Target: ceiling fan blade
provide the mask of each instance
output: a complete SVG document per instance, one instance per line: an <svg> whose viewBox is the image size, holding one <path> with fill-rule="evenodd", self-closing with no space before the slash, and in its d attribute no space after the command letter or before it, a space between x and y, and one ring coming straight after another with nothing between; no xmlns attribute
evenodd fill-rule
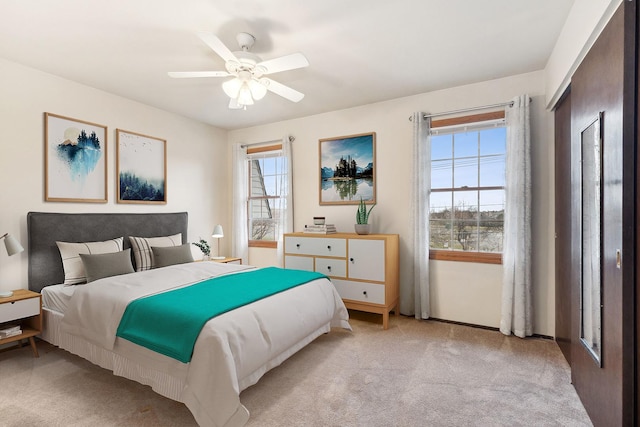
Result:
<svg viewBox="0 0 640 427"><path fill-rule="evenodd" d="M225 71L194 71L192 72L168 72L169 77L176 78L191 78L212 77L226 77L232 75Z"/></svg>
<svg viewBox="0 0 640 427"><path fill-rule="evenodd" d="M309 63L306 57L300 53L296 53L264 61L257 64L256 67L261 67L265 69L264 74L270 74L309 66Z"/></svg>
<svg viewBox="0 0 640 427"><path fill-rule="evenodd" d="M287 86L267 78L264 78L260 80L262 84L264 84L267 89L268 90L280 96L293 102L298 102L304 98L304 94L293 89Z"/></svg>
<svg viewBox="0 0 640 427"><path fill-rule="evenodd" d="M206 44L215 52L226 61L233 61L238 62L238 59L236 57L218 37L212 33L206 32L199 32L198 34L202 41Z"/></svg>

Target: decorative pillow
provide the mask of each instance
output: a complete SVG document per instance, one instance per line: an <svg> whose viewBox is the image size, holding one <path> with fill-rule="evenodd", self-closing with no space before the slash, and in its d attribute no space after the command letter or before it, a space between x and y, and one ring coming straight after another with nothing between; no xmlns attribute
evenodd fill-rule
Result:
<svg viewBox="0 0 640 427"><path fill-rule="evenodd" d="M87 283L106 277L114 276L124 274L135 273L131 261L131 251L129 248L122 251L111 253L88 255L90 254L80 254L81 259L86 273Z"/></svg>
<svg viewBox="0 0 640 427"><path fill-rule="evenodd" d="M83 264L79 254L97 254L110 253L122 251L123 247L123 237L101 242L86 242L82 243L60 242L56 242L61 255L65 277L64 284L67 285L77 284L86 282L86 276Z"/></svg>
<svg viewBox="0 0 640 427"><path fill-rule="evenodd" d="M182 237L181 233L174 234L176 235L168 236L147 238L141 237L129 237L134 255L135 265L135 271L142 271L153 268L153 256L151 251L151 247L161 247L182 246Z"/></svg>
<svg viewBox="0 0 640 427"><path fill-rule="evenodd" d="M191 249L191 245L188 243L180 246L170 247L151 247L154 261L154 268L158 268L172 265L192 262L194 261Z"/></svg>

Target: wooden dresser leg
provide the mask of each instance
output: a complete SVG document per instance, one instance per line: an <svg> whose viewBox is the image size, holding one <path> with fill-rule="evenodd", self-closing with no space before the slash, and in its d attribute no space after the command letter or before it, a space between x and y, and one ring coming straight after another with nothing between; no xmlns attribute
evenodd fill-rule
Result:
<svg viewBox="0 0 640 427"><path fill-rule="evenodd" d="M29 337L29 341L34 354L34 357L39 357L38 351L36 345L34 337Z"/></svg>
<svg viewBox="0 0 640 427"><path fill-rule="evenodd" d="M388 329L389 317L389 312L386 311L382 314L383 318L383 330L387 330Z"/></svg>

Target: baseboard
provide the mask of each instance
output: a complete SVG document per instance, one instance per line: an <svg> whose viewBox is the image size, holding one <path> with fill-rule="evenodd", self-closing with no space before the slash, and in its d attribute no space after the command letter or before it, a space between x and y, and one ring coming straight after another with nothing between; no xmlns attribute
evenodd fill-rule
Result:
<svg viewBox="0 0 640 427"><path fill-rule="evenodd" d="M481 329L496 331L499 331L499 328L482 325L473 324L469 323L449 320L430 317L428 320L431 320L440 322L453 324ZM534 334L530 337L535 338L546 339L550 340L554 340L554 338L550 336L546 335L538 334Z"/></svg>

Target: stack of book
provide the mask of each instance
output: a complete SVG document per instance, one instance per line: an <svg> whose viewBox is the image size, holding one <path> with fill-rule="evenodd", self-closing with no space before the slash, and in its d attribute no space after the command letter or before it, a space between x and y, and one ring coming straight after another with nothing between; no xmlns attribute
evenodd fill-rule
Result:
<svg viewBox="0 0 640 427"><path fill-rule="evenodd" d="M305 225L304 231L305 233L324 234L333 234L337 232L336 228L334 224L326 224L324 225Z"/></svg>
<svg viewBox="0 0 640 427"><path fill-rule="evenodd" d="M18 325L6 325L1 327L0 328L0 339L7 338L12 336L19 335L22 333L21 327Z"/></svg>

